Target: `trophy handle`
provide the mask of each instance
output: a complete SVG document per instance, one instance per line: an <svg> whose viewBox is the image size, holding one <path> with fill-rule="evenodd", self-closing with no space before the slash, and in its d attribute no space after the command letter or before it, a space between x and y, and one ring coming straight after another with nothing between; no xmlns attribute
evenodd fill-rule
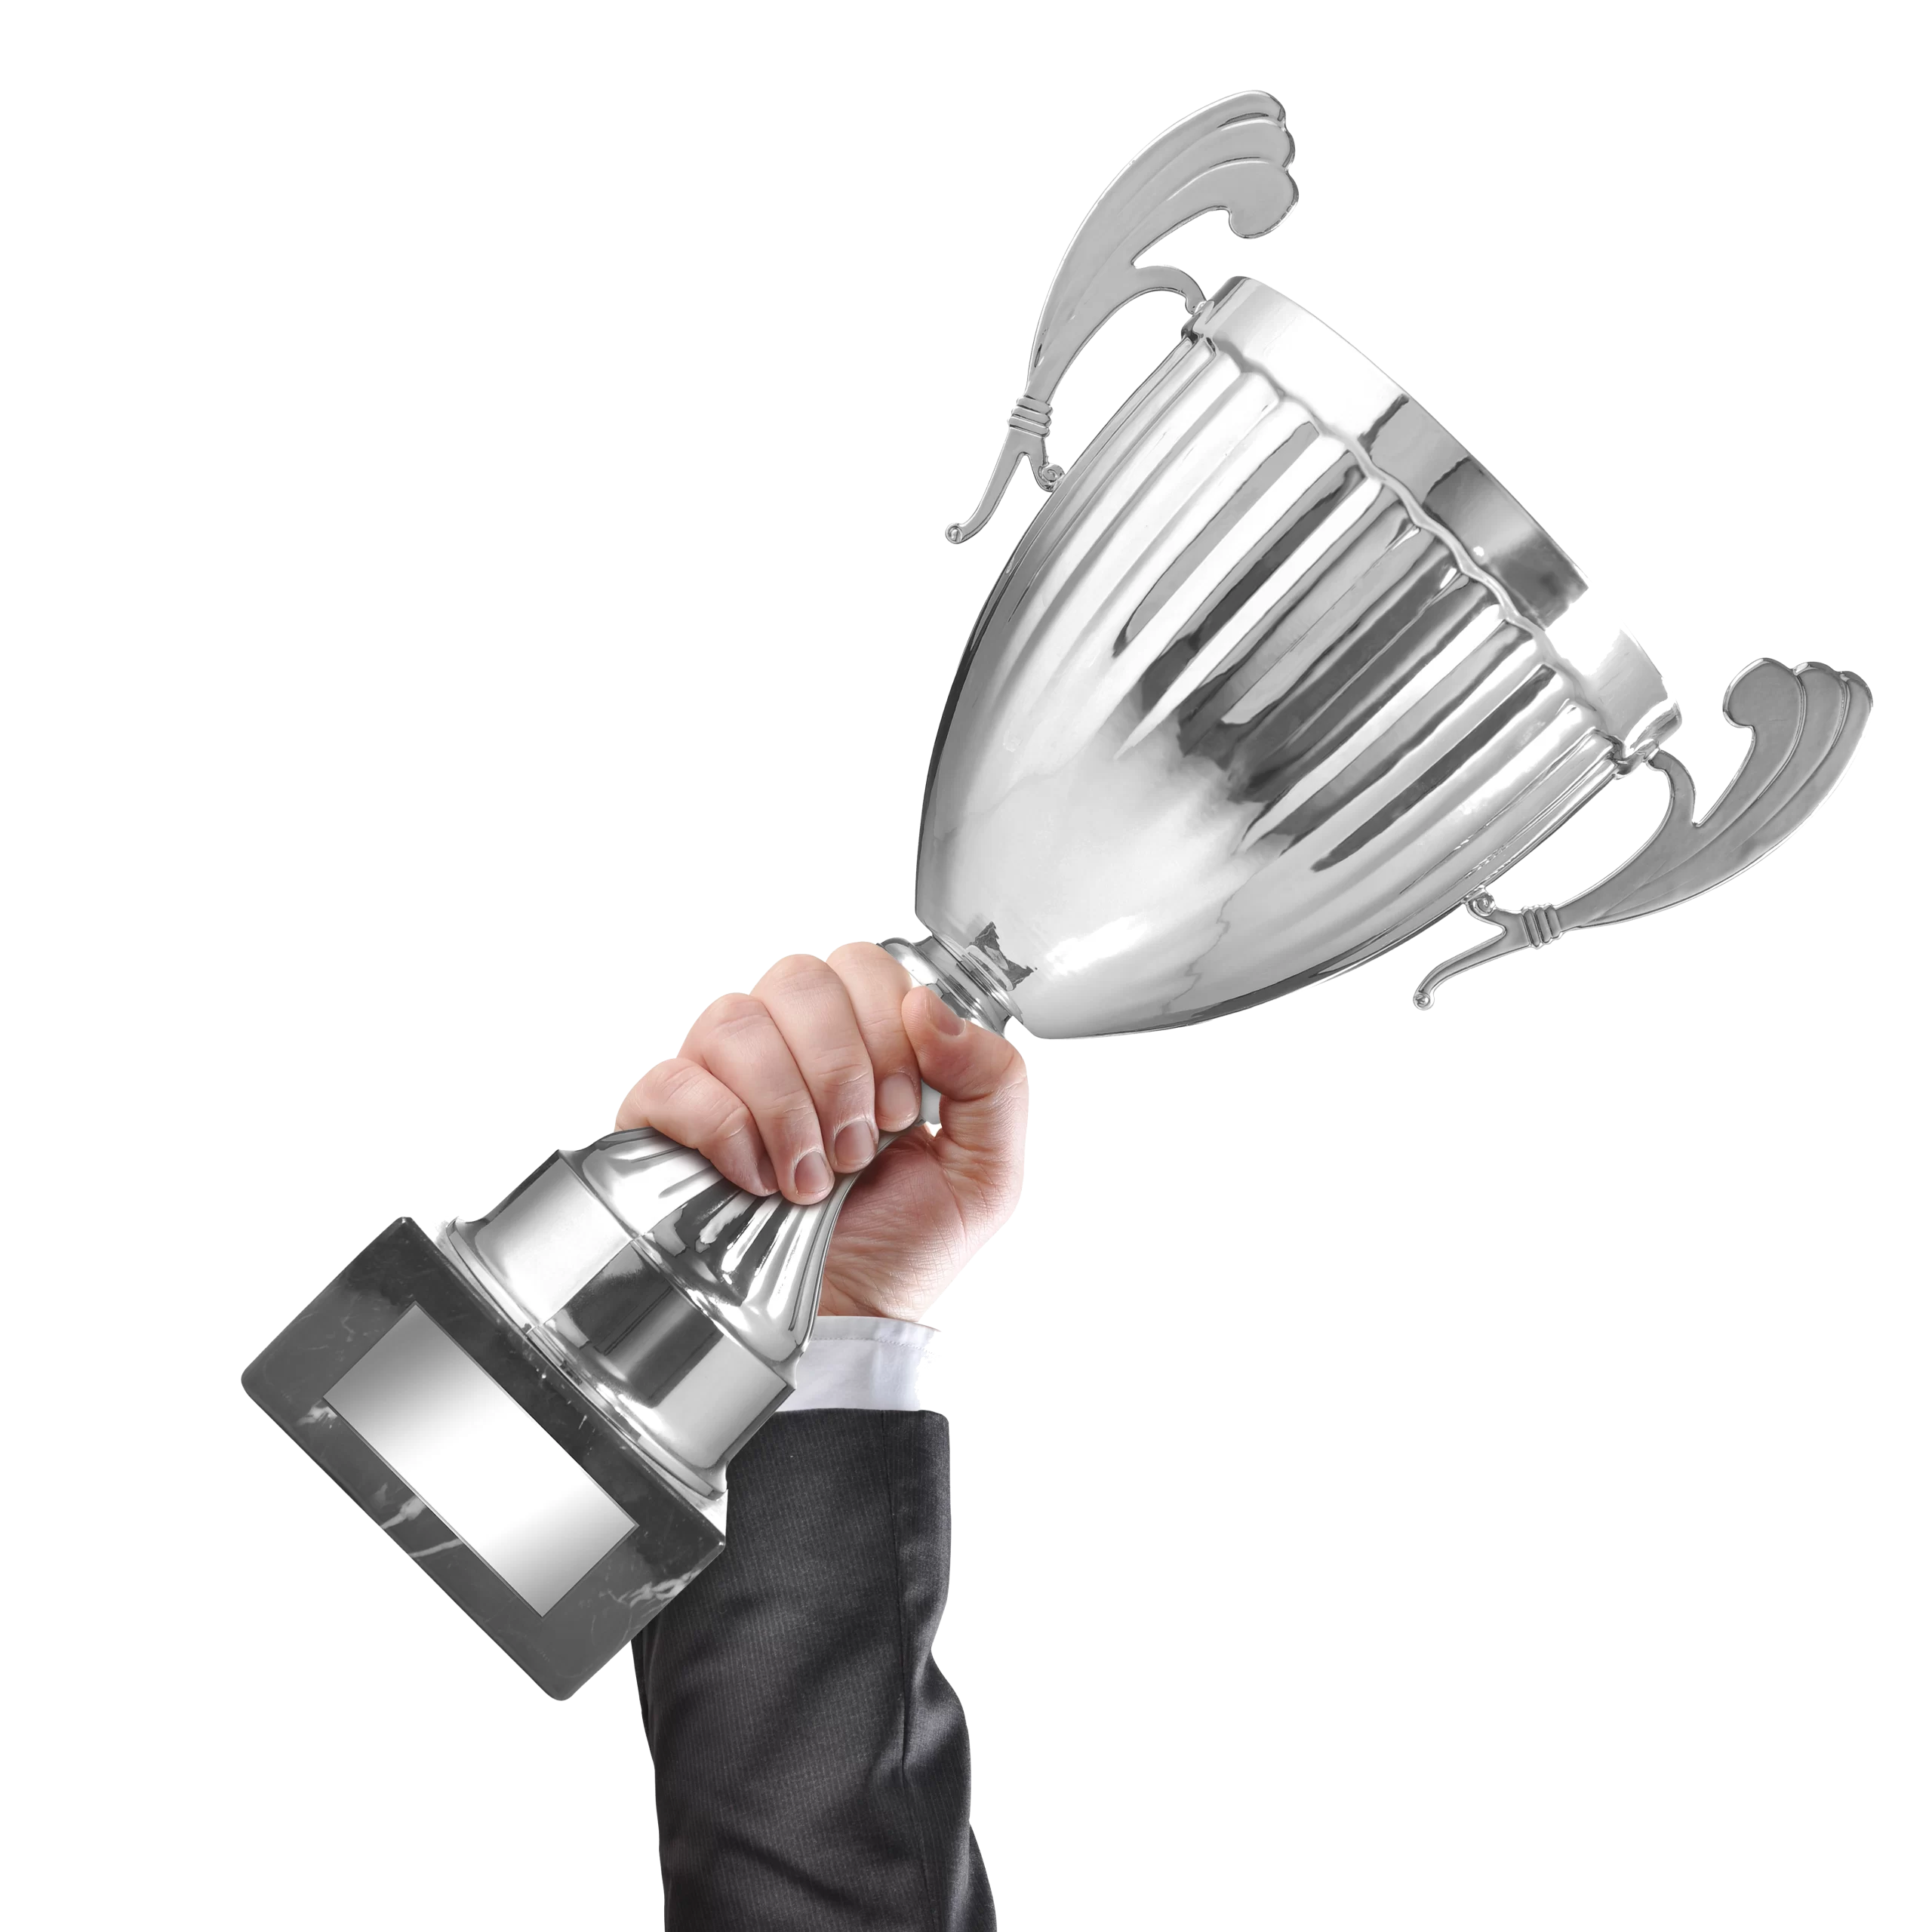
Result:
<svg viewBox="0 0 1932 1932"><path fill-rule="evenodd" d="M1171 128L1115 180L1077 232L1047 297L1028 360L1026 388L1009 417L1008 435L980 502L964 521L948 526L948 541L964 543L989 521L1020 461L1029 461L1040 488L1051 492L1064 472L1046 456L1052 393L1071 362L1109 316L1136 296L1160 290L1179 294L1194 310L1205 300L1198 282L1178 268L1137 265L1137 257L1183 223L1213 208L1225 211L1232 232L1247 239L1269 232L1289 213L1298 192L1287 170L1295 152L1281 103L1265 92L1229 96Z"/></svg>
<svg viewBox="0 0 1932 1932"><path fill-rule="evenodd" d="M1577 928L1607 924L1668 908L1734 877L1772 849L1807 817L1837 782L1862 734L1871 709L1872 692L1860 677L1814 663L1791 668L1761 658L1734 678L1724 700L1726 717L1750 731L1753 740L1740 768L1709 815L1694 823L1695 785L1686 768L1670 753L1657 750L1648 761L1666 775L1671 791L1664 820L1647 843L1623 866L1567 904L1509 911L1499 907L1487 891L1464 901L1469 912L1500 929L1495 937L1434 968L1414 992L1415 1005L1429 1008L1436 987L1457 974L1524 949L1540 949Z"/></svg>

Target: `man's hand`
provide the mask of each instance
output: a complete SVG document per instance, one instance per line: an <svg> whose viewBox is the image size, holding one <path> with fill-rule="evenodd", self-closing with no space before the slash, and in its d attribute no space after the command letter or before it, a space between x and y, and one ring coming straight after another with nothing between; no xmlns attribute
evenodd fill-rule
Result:
<svg viewBox="0 0 1932 1932"><path fill-rule="evenodd" d="M617 1117L619 1128L649 1128L698 1150L739 1187L804 1204L824 1198L839 1174L873 1165L853 1189L838 1220L821 1289L822 1312L917 1319L1011 1212L1020 1193L1026 1103L1026 1069L1017 1050L995 1035L963 1021L877 946L854 943L823 959L795 955L775 964L749 995L725 995L701 1014L675 1058L660 1063L634 1086ZM936 1135L918 1124L921 1076L942 1095L941 1128ZM911 1128L875 1161L881 1131Z"/></svg>

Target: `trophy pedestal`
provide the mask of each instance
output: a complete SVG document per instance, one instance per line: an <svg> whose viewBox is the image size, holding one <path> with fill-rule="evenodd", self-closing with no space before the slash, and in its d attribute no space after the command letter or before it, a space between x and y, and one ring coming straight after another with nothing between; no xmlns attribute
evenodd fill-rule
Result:
<svg viewBox="0 0 1932 1932"><path fill-rule="evenodd" d="M724 1546L723 1500L691 1494L639 1458L580 1392L501 1317L412 1220L398 1220L365 1248L246 1371L247 1392L552 1697L568 1697L623 1646Z"/></svg>

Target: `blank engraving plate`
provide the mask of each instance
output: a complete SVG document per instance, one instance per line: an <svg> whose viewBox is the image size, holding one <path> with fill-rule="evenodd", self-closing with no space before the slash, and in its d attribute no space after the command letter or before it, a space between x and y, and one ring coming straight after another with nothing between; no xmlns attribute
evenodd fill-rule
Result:
<svg viewBox="0 0 1932 1932"><path fill-rule="evenodd" d="M327 1402L463 1541L541 1616L635 1526L629 1517L500 1386L420 1307L411 1307L382 1340L327 1392Z"/></svg>

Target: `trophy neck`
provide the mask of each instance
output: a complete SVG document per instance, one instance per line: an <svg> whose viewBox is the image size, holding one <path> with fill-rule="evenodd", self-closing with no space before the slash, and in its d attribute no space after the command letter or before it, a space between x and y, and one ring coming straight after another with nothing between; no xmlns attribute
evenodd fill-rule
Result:
<svg viewBox="0 0 1932 1932"><path fill-rule="evenodd" d="M881 949L897 959L917 982L930 986L962 1017L1000 1035L1014 1015L1010 998L1015 986L1032 970L1008 960L999 948L996 929L988 924L974 940L961 946L930 932L916 942L896 938L881 942Z"/></svg>

